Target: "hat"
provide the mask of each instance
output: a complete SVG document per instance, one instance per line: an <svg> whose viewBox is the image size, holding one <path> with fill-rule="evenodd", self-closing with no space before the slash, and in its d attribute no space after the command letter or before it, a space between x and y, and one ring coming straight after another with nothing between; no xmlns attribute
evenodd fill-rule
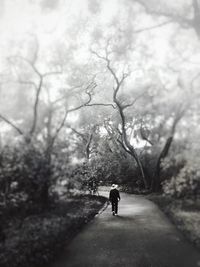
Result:
<svg viewBox="0 0 200 267"><path fill-rule="evenodd" d="M116 184L112 184L111 189L116 189L118 186Z"/></svg>

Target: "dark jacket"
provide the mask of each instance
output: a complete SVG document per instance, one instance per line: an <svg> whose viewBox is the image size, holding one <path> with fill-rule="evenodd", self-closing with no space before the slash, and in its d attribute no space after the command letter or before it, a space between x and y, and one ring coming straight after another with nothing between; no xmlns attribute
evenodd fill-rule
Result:
<svg viewBox="0 0 200 267"><path fill-rule="evenodd" d="M120 200L120 195L118 190L116 189L112 189L110 190L109 199L111 201L115 201L113 202L117 201L116 202Z"/></svg>

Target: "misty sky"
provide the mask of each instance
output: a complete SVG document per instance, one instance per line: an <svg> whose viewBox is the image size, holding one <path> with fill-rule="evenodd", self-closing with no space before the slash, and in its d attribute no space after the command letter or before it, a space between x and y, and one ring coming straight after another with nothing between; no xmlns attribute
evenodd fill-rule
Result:
<svg viewBox="0 0 200 267"><path fill-rule="evenodd" d="M109 24L116 22L121 24L121 28L126 27L132 17L127 17L127 8L123 1L108 0L102 1L101 10L97 0L90 1L86 0L61 1L55 0L40 0L36 1L32 0L2 0L1 3L0 37L3 54L8 54L11 52L7 42L13 40L16 42L21 40L30 34L36 34L39 39L41 44L45 47L52 43L65 39L69 36L73 37L73 27L75 28L78 23L85 35L79 36L86 44L88 40L87 32L92 32L96 28L97 36L99 27L103 31L107 30ZM154 44L156 48L162 47L158 54L159 54L158 59L162 60L165 54L167 47L166 39L170 28L170 27L158 31L157 40ZM148 17L142 18L142 16L138 22L138 29L148 25L153 22ZM69 32L66 33L68 28Z"/></svg>
<svg viewBox="0 0 200 267"><path fill-rule="evenodd" d="M38 40L40 57L37 63L41 71L47 70L50 65L48 62L56 57L69 62L69 69L73 70L71 62L73 56L74 70L77 65L90 61L91 56L90 49L94 47L96 49L100 49L105 46L105 40L112 38L116 38L118 47L118 54L125 58L123 60L133 68L140 64L147 69L156 67L161 72L160 76L164 79L166 74L164 69L169 62L173 62L181 71L183 76L191 75L195 66L187 62L181 61L176 51L181 54L183 58L190 59L193 63L200 62L200 53L198 48L199 44L197 38L192 30L179 29L178 25L174 23L159 28L134 35L133 30L136 30L155 25L163 21L163 18L153 18L145 14L143 9L138 5L132 5L132 0L108 0L104 1L94 0L8 0L2 0L0 7L0 37L1 55L0 68L2 73L6 67L7 57L18 54L30 58L35 48L35 36ZM180 1L168 1L167 4L172 8L178 12L185 13L184 8L192 2L188 0ZM131 48L133 52L127 54L127 48L130 44L136 41L137 49ZM141 54L145 54L146 59L141 59ZM173 84L173 77L171 77L168 82ZM157 2L152 0L152 3Z"/></svg>

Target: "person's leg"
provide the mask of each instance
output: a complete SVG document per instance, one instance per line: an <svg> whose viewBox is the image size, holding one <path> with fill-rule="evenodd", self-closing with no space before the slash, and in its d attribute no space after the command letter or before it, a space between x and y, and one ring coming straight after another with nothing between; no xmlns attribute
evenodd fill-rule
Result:
<svg viewBox="0 0 200 267"><path fill-rule="evenodd" d="M118 202L115 202L115 214L118 214Z"/></svg>
<svg viewBox="0 0 200 267"><path fill-rule="evenodd" d="M112 206L112 212L114 216L115 210L115 205L114 201L111 202Z"/></svg>

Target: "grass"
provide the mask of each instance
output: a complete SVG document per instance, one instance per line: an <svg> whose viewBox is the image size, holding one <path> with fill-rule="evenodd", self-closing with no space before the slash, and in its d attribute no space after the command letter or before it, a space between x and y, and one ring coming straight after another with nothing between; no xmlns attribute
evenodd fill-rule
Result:
<svg viewBox="0 0 200 267"><path fill-rule="evenodd" d="M182 200L178 199L174 199L160 195L151 195L147 197L149 199L156 203L160 207L176 226L185 236L189 241L191 241L200 251L200 198L199 200L185 199Z"/></svg>
<svg viewBox="0 0 200 267"><path fill-rule="evenodd" d="M18 218L16 217L9 221L4 230L6 234L6 240L5 244L0 243L0 267L32 267L45 265L48 262L53 259L60 249L71 240L78 231L80 231L81 227L94 217L105 203L106 199L102 197L92 196L78 196L80 197L75 197L55 203L44 212L37 214L33 214L23 218Z"/></svg>

